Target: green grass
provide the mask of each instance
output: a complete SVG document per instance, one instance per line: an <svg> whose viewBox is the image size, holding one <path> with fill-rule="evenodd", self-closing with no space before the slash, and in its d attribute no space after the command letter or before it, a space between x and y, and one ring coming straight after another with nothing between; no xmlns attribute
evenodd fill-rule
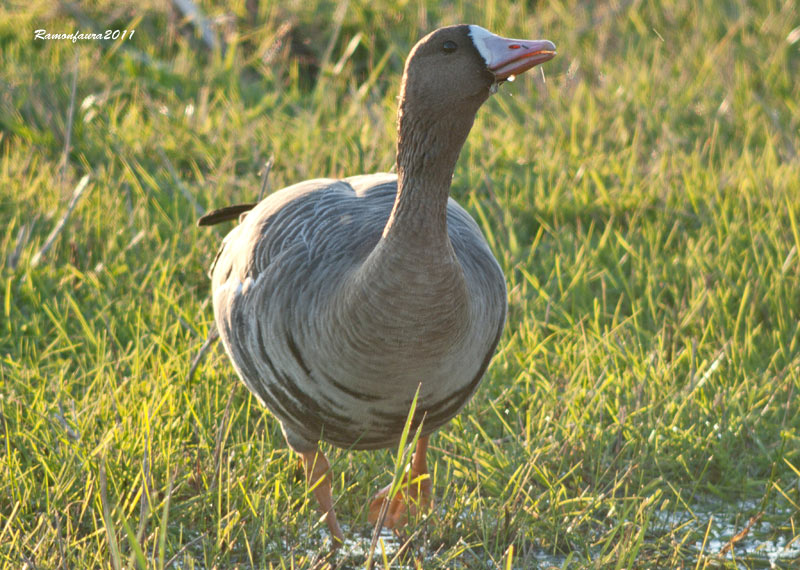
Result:
<svg viewBox="0 0 800 570"><path fill-rule="evenodd" d="M204 209L257 198L264 161L274 155L270 189L316 176L339 176L390 169L394 160L394 110L404 56L419 36L442 24L473 21L506 36L551 38L559 47L559 57L503 88L482 108L456 170L453 194L479 221L508 277L510 316L499 350L473 403L431 442L438 508L408 529L412 549L393 566L429 568L533 568L543 551L564 568L767 568L764 558L735 546L733 558L721 556L711 531L715 520L729 519L734 530L716 538L724 544L760 512L747 540L800 542L800 11L795 2L498 2L351 1L336 27L337 1L263 2L253 22L242 2L198 2L228 46L225 54L209 52L186 22L158 2L12 3L0 6L0 301L0 563L7 568L162 568L171 560L174 568L321 568L327 542L298 465L274 421L241 386L221 349L211 351L190 382L187 372L212 323L206 270L226 229L197 229L194 199ZM367 500L393 477L395 450L372 453L331 450L337 510L349 536L368 549ZM58 32L136 29L134 39L121 42L32 41L37 28ZM89 186L48 255L35 267L31 261L65 211L74 186L89 173ZM333 564L362 567L364 555L344 552ZM73 117L69 116L74 63L78 63ZM797 556L776 561L780 569L798 564ZM716 504L713 517L696 505ZM71 123L67 164L61 163Z"/></svg>

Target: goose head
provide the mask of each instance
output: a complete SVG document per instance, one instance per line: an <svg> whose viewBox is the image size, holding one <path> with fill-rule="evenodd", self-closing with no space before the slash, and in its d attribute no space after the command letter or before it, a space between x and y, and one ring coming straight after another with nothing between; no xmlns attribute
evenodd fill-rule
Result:
<svg viewBox="0 0 800 570"><path fill-rule="evenodd" d="M450 109L454 112L465 111L464 106L475 111L492 92L492 86L553 58L556 54L556 47L552 42L545 40L531 40L509 39L496 35L477 25L456 25L438 29L424 37L416 44L407 58L401 92L401 100L418 101L435 112Z"/></svg>
<svg viewBox="0 0 800 570"><path fill-rule="evenodd" d="M555 45L548 40L525 40L502 38L477 25L456 25L438 29L424 37L415 45L407 59L402 82L398 112L398 168L400 172L413 166L421 166L426 162L447 177L451 176L459 152L473 123L478 109L496 89L496 85L556 56Z"/></svg>

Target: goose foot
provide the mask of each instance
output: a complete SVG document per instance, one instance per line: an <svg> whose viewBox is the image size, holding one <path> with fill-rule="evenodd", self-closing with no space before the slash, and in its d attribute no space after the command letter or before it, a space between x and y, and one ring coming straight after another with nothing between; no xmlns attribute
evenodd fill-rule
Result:
<svg viewBox="0 0 800 570"><path fill-rule="evenodd" d="M433 501L432 482L427 468L426 455L428 444L428 436L419 437L410 468L404 475L400 488L388 506L382 526L391 529L396 529L405 525L409 517L415 515L419 512L427 512L433 507ZM372 525L377 523L392 486L391 483L375 494L369 508L368 519Z"/></svg>
<svg viewBox="0 0 800 570"><path fill-rule="evenodd" d="M313 451L300 453L302 458L307 482L313 493L319 505L321 512L326 514L325 520L332 538L332 548L336 549L344 544L344 536L339 524L334 510L330 480L330 466L325 456L318 448Z"/></svg>

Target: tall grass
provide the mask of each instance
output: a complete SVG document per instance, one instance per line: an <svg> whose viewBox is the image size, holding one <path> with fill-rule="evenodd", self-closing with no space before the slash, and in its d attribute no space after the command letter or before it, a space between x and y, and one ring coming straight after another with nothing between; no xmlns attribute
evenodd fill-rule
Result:
<svg viewBox="0 0 800 570"><path fill-rule="evenodd" d="M365 558L353 550L325 562L325 535L296 460L285 447L277 424L240 385L221 350L212 351L190 380L189 369L212 324L206 271L225 229L201 230L193 225L199 210L257 198L264 163L274 155L270 189L316 176L339 176L390 169L394 160L394 109L404 57L417 38L439 25L467 21L512 37L544 37L558 44L558 58L503 88L482 108L456 170L453 195L478 219L508 277L510 318L497 354L473 403L431 442L437 510L408 528L409 548L392 564L424 568L534 568L543 560L569 568L763 567L766 559L734 542L731 555L712 545L746 529L765 543L796 545L800 537L800 157L800 11L793 1L445 2L262 2L253 14L245 2L198 2L227 48L210 52L192 25L162 2L6 3L0 10L0 246L2 265L0 340L0 558L4 567L66 568L359 567ZM336 508L350 538L369 547L368 496L393 478L393 454L331 450ZM33 41L34 29L56 33L136 29L133 39L122 41ZM90 182L49 252L34 266L33 259L65 211L76 184L87 173ZM695 506L711 500L736 531L713 537L713 521ZM773 564L788 568L799 561L786 556Z"/></svg>

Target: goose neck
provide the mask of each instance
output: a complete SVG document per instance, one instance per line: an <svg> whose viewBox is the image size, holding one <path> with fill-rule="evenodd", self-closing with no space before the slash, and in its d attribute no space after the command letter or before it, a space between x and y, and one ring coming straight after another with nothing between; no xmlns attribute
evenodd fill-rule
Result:
<svg viewBox="0 0 800 570"><path fill-rule="evenodd" d="M412 113L404 113L401 107L398 123L397 161L398 181L398 191L393 210L384 232L384 238L394 233L402 234L406 240L416 236L424 240L438 239L445 240L447 235L446 218L447 205L453 175L459 154L472 123L472 118L456 124L447 124L443 121L416 119Z"/></svg>

